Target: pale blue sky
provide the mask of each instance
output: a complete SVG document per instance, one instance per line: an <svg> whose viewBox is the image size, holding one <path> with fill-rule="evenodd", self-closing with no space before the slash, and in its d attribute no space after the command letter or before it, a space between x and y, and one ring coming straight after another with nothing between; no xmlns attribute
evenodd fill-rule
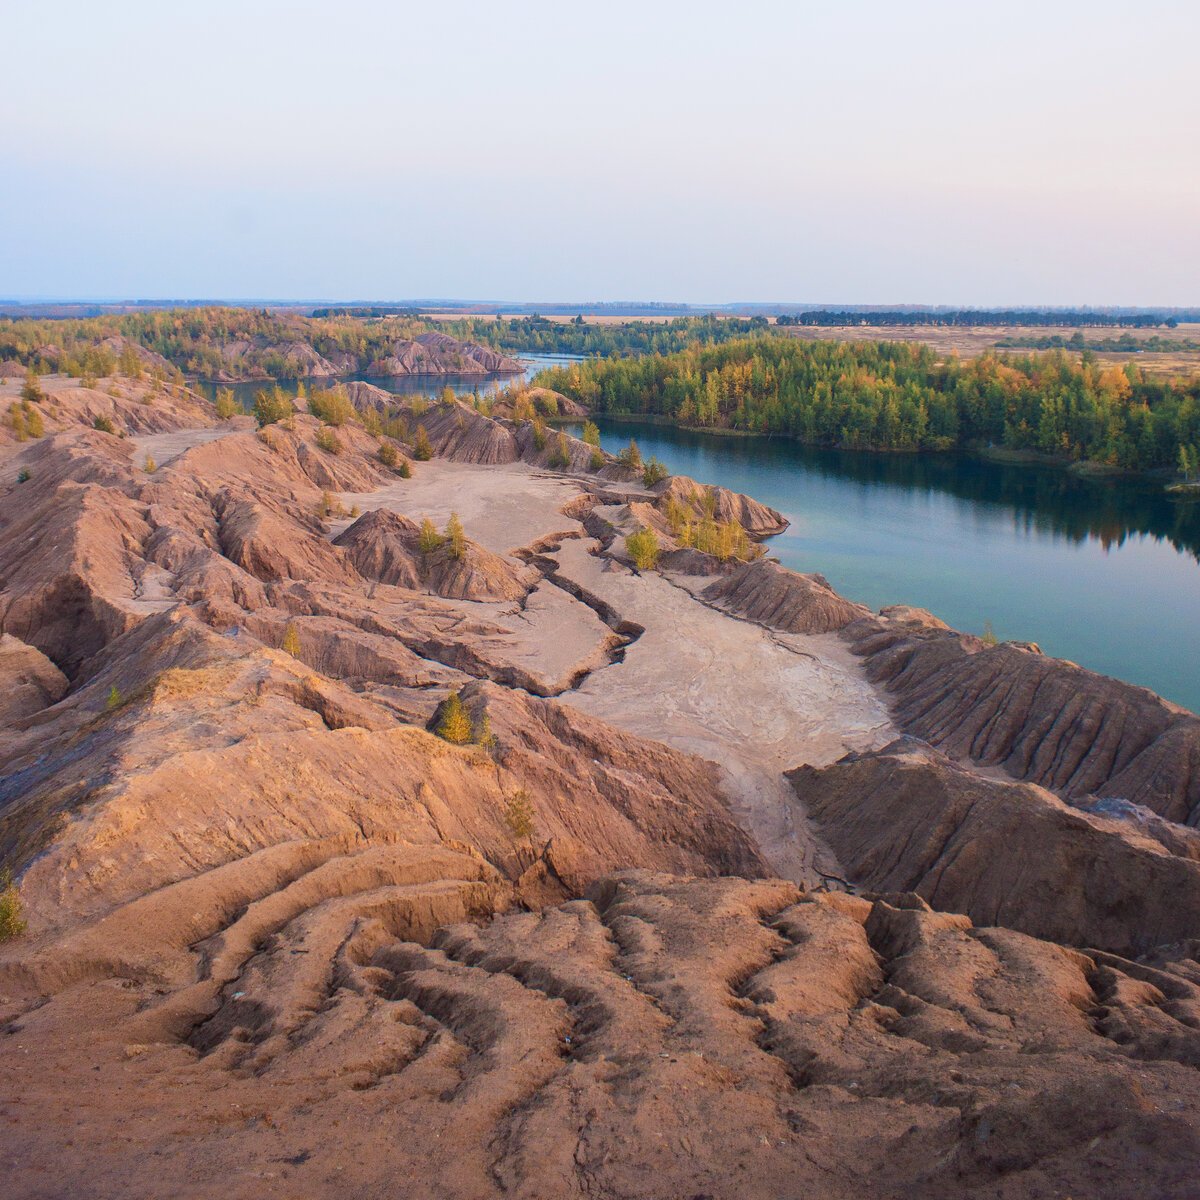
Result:
<svg viewBox="0 0 1200 1200"><path fill-rule="evenodd" d="M837 302L1200 304L1200 3L1194 0L992 2L888 0L548 3L542 0L326 3L216 0L194 5L133 0L0 0L6 53L0 79L0 295L567 299L743 300Z"/></svg>

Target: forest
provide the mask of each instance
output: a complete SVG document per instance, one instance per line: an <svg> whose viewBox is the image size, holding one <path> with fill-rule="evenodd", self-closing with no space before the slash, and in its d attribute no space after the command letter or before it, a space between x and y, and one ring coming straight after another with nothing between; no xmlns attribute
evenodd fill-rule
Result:
<svg viewBox="0 0 1200 1200"><path fill-rule="evenodd" d="M491 319L465 318L439 323L438 327L453 336L482 343L507 352L574 354L584 357L674 353L696 343L714 345L769 328L767 317L731 318L712 316L686 316L658 322L639 320L608 324L586 323L580 316L570 322L554 321L538 316Z"/></svg>
<svg viewBox="0 0 1200 1200"><path fill-rule="evenodd" d="M989 353L970 361L940 360L930 348L916 344L812 342L760 335L664 355L590 360L541 372L533 382L562 392L600 413L654 415L691 427L760 434L784 434L810 445L855 449L933 451L995 447L1036 452L1072 461L1089 461L1128 471L1189 470L1200 446L1200 381L1148 381L1134 365L1101 367L1086 352L1081 363L1061 351L1017 356Z"/></svg>
<svg viewBox="0 0 1200 1200"><path fill-rule="evenodd" d="M345 316L316 319L259 309L209 306L67 319L0 319L0 361L13 360L42 372L100 375L125 340L164 358L174 368L188 376L204 379L295 379L306 374L308 348L346 364L347 373L362 369L397 341L442 327L430 322L403 318L372 322Z"/></svg>
<svg viewBox="0 0 1200 1200"><path fill-rule="evenodd" d="M960 310L836 310L822 309L778 316L776 322L780 326L906 326L923 325L946 326L1041 326L1149 328L1163 326L1174 329L1179 319L1170 313L1123 313L1086 310L1003 309L997 310L970 309Z"/></svg>
<svg viewBox="0 0 1200 1200"><path fill-rule="evenodd" d="M248 308L209 306L63 319L0 319L0 361L13 360L39 370L100 377L106 374L124 339L160 356L186 376L204 379L295 379L307 374L307 347L345 367L346 373L363 370L398 342L435 330L511 353L564 353L592 356L675 352L695 343L711 345L767 328L766 318L683 317L659 323L637 321L608 325L555 322L536 316L494 320L469 317L442 322L379 309L379 316L328 309L313 317Z"/></svg>

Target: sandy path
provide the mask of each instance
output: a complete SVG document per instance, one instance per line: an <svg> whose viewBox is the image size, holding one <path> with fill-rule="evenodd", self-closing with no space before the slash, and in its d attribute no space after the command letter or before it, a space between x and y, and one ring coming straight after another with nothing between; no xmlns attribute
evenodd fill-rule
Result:
<svg viewBox="0 0 1200 1200"><path fill-rule="evenodd" d="M135 450L134 462L140 464L145 455L152 457L160 468L196 446L212 442L238 432L245 432L249 426L244 422L232 422L218 426L194 429L187 429L129 438Z"/></svg>
<svg viewBox="0 0 1200 1200"><path fill-rule="evenodd" d="M882 745L898 735L883 701L866 680L853 656L836 635L809 636L783 635L715 611L660 575L637 575L589 553L590 541L565 542L558 556L562 574L608 602L624 618L642 625L646 632L626 650L624 661L594 673L562 699L618 726L711 759L723 767L733 811L758 842L771 865L784 877L807 883L820 881L815 869L840 874L835 857L819 842L782 771L803 763L828 764L848 752Z"/></svg>

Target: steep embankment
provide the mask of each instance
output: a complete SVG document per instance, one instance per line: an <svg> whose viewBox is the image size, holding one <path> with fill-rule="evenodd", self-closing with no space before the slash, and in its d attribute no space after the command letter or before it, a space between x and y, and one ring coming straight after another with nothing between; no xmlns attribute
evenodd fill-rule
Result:
<svg viewBox="0 0 1200 1200"><path fill-rule="evenodd" d="M215 429L205 402L186 394L112 409L116 435L90 428L88 398L65 395L63 430L0 451L0 857L15 867L29 932L0 948L0 1091L7 1191L16 1197L300 1194L492 1197L503 1195L860 1196L1188 1195L1200 1164L1200 996L1195 959L1196 835L1127 806L1077 796L1078 811L1039 787L985 779L924 747L877 750L896 730L866 674L888 682L901 724L920 680L957 698L960 720L999 730L1007 712L968 700L966 666L1041 658L1011 647L1002 656L898 612L867 618L818 579L681 551L705 578L641 574L625 564L622 533L692 520L733 522L744 539L781 527L782 518L745 498L680 479L655 488L585 445L454 402L418 414L442 458L394 471L415 447L349 422L332 431L304 413L265 430ZM1140 751L1116 738L1106 782L1116 780L1191 720L1177 711ZM903 893L863 897L802 890L772 869L816 882L823 870ZM421 517L443 526L454 511L467 527L460 558L419 542ZM1161 756L1151 791L1188 796L1185 757ZM1111 705L1060 744L1104 746L1116 726ZM454 692L465 710L449 741L434 734ZM1046 717L1056 684L1032 693L1023 727ZM169 451L155 472L143 462L148 445ZM924 671L935 649L953 669Z"/></svg>

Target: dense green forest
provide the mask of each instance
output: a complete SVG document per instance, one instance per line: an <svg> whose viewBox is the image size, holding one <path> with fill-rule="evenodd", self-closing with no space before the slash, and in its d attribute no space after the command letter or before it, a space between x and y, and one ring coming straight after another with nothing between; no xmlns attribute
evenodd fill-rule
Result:
<svg viewBox="0 0 1200 1200"><path fill-rule="evenodd" d="M969 362L940 361L930 348L914 344L811 342L782 337L752 336L718 345L693 347L670 355L590 360L540 373L534 382L560 391L602 413L658 415L689 426L759 433L783 433L813 445L861 449L938 450L992 446L1036 451L1076 461L1089 460L1128 470L1175 469L1200 460L1200 381L1147 381L1134 365L1101 367L1086 354L1080 364L1063 352L1018 356L990 353Z"/></svg>
<svg viewBox="0 0 1200 1200"><path fill-rule="evenodd" d="M765 316L746 319L711 316L682 317L656 322L640 320L603 324L586 323L580 318L566 322L531 316L492 320L465 318L439 323L438 327L453 336L485 344L507 352L556 353L603 357L655 353L665 354L682 350L693 344L715 344L739 338L769 328Z"/></svg>

